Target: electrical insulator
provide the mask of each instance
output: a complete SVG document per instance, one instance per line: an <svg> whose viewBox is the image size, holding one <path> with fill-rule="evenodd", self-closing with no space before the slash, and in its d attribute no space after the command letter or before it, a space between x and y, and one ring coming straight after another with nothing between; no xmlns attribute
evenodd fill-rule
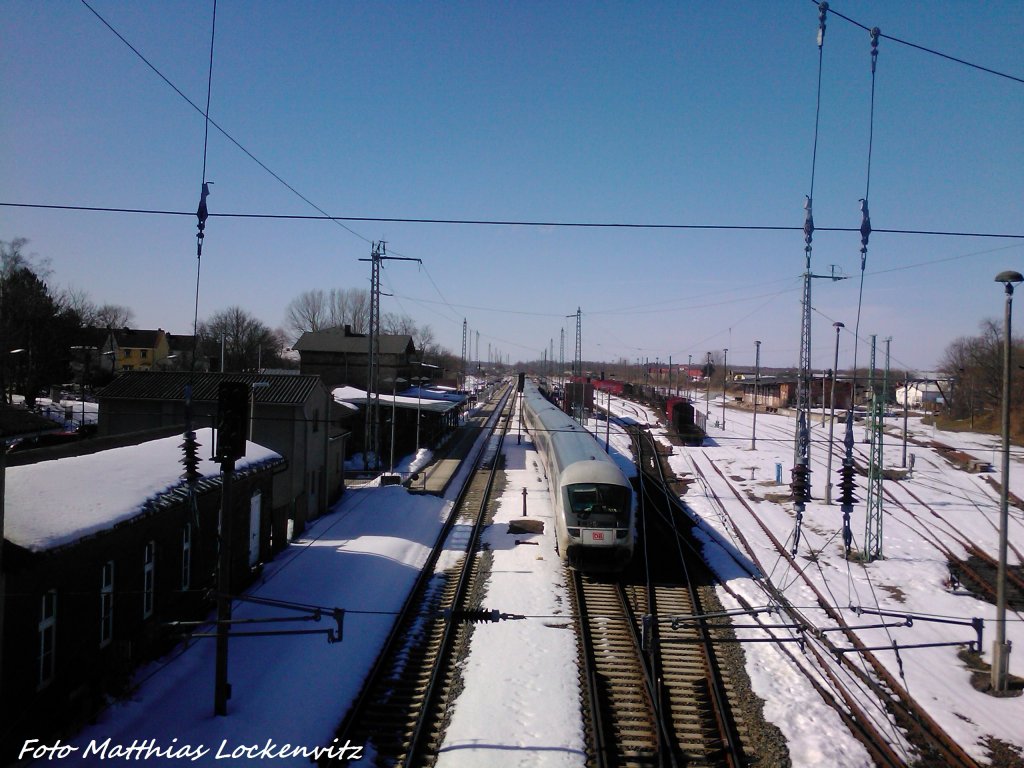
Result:
<svg viewBox="0 0 1024 768"><path fill-rule="evenodd" d="M792 477L791 488L793 501L798 502L806 502L810 501L809 485L809 468L803 464L797 464L792 470Z"/></svg>
<svg viewBox="0 0 1024 768"><path fill-rule="evenodd" d="M185 468L182 478L191 483L197 482L201 476L198 468L200 461L198 453L199 444L194 431L190 430L184 433L184 441L179 447L183 449L183 457L181 461Z"/></svg>
<svg viewBox="0 0 1024 768"><path fill-rule="evenodd" d="M840 471L841 477L839 485L840 489L840 495L839 500L841 505L853 505L856 501L854 495L855 485L854 478L855 470L852 465L844 465Z"/></svg>

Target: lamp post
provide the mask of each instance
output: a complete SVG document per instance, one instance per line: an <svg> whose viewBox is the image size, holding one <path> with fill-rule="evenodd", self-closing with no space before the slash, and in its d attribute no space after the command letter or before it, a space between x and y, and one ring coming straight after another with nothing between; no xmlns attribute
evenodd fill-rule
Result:
<svg viewBox="0 0 1024 768"><path fill-rule="evenodd" d="M420 375L412 380L417 384L417 412L416 435L416 448L417 454L420 447L420 433L421 411L422 389L425 382L431 379L423 375L423 368L431 368L437 370L439 366L424 363L421 359L421 361L415 361L420 370Z"/></svg>
<svg viewBox="0 0 1024 768"><path fill-rule="evenodd" d="M760 371L760 350L761 340L755 341L755 369L754 392L754 403L751 450L756 450L756 421L758 401L758 395Z"/></svg>
<svg viewBox="0 0 1024 768"><path fill-rule="evenodd" d="M1005 288L1004 343L1003 366L1002 435L1002 457L1000 503L999 558L997 574L997 603L996 636L993 645L991 672L992 690L999 692L1006 691L1010 648L1006 640L1006 584L1008 520L1009 454L1009 436L1012 348L1011 319L1014 285L1024 282L1024 276L1019 272L1007 270L996 275L995 281L1003 283Z"/></svg>
<svg viewBox="0 0 1024 768"><path fill-rule="evenodd" d="M390 379L393 385L392 404L391 436L390 445L390 474L394 474L394 453L395 433L397 386L398 383L407 383L407 380L400 377L395 377Z"/></svg>
<svg viewBox="0 0 1024 768"><path fill-rule="evenodd" d="M85 426L86 420L85 393L85 387L86 373L89 361L89 353L90 347L82 345L74 345L69 349L82 353L83 357L80 388L81 408L81 423L79 427L80 435Z"/></svg>
<svg viewBox="0 0 1024 768"><path fill-rule="evenodd" d="M710 394L711 378L710 374L711 364L711 352L707 352L707 361L705 369L705 393L706 397L705 412L705 425L709 421L710 413Z"/></svg>
<svg viewBox="0 0 1024 768"><path fill-rule="evenodd" d="M726 421L726 401L727 397L726 393L728 369L727 368L727 356L728 350L727 348L723 350L724 357L723 362L723 384L722 407L722 430L725 431Z"/></svg>
<svg viewBox="0 0 1024 768"><path fill-rule="evenodd" d="M4 391L4 404L13 402L13 396L16 385L16 376L12 367L11 375L10 392ZM26 353L26 348L17 348L9 351L8 354L8 361L11 356ZM7 387L6 378L5 380L5 387ZM0 446L1 451L4 446Z"/></svg>
<svg viewBox="0 0 1024 768"><path fill-rule="evenodd" d="M830 399L829 444L826 477L826 504L830 506L831 502L832 477L831 472L833 453L835 402L835 394L838 371L839 341L841 330L845 325L839 321L832 323L836 331L836 338L834 364L833 368Z"/></svg>

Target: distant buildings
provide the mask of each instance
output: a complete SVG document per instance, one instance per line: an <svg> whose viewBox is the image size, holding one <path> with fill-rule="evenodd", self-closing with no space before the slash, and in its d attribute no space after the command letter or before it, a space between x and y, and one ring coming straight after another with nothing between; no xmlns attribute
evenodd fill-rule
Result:
<svg viewBox="0 0 1024 768"><path fill-rule="evenodd" d="M328 390L345 386L367 389L369 373L368 366L370 350L370 339L366 335L353 333L349 324L345 326L303 333L294 346L300 357L300 370L303 374L320 376ZM395 387L399 391L407 387L415 378L425 374L419 370L416 359L416 350L411 336L380 334L378 338L378 381L382 391L390 391L397 380L401 379L405 382Z"/></svg>

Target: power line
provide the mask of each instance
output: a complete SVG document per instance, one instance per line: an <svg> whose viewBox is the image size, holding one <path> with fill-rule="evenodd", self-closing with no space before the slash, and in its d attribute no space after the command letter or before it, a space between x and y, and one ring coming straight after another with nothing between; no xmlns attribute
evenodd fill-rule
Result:
<svg viewBox="0 0 1024 768"><path fill-rule="evenodd" d="M804 231L802 226L646 223L638 222L588 222L488 219L423 218L282 214L227 213L209 213L210 218L265 219L292 221L323 221L480 226L623 229L739 231ZM195 216L195 211L181 211L111 207L0 202L0 206L39 209L153 215ZM883 228L872 229L872 233L925 236L1024 239L1024 233L1004 233ZM860 227L824 227L815 225L815 232L860 232Z"/></svg>
<svg viewBox="0 0 1024 768"><path fill-rule="evenodd" d="M194 102L169 79L137 49L108 22L85 0L81 0L82 4L90 11L144 63L194 109L201 114L208 125L213 125L221 134L286 188L309 205L353 235L367 243L371 243L370 239L344 225L341 219L328 216L325 211L301 193L251 153L215 121L208 117L208 108L206 112Z"/></svg>
<svg viewBox="0 0 1024 768"><path fill-rule="evenodd" d="M879 37L884 38L893 42L913 48L965 66L1016 82L1024 84L1024 78L1002 72L961 59L925 46L879 32ZM866 31L871 31L870 27L838 12L829 4L828 11L832 14ZM816 5L821 6L821 0L810 0Z"/></svg>

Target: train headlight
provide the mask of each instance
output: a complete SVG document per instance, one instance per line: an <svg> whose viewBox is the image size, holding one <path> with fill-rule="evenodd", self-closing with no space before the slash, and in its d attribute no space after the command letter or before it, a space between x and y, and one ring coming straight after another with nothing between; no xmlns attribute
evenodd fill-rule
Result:
<svg viewBox="0 0 1024 768"><path fill-rule="evenodd" d="M567 528L567 533L569 537L578 538L580 537L580 533L581 529L579 528L573 528L569 527L571 528Z"/></svg>

